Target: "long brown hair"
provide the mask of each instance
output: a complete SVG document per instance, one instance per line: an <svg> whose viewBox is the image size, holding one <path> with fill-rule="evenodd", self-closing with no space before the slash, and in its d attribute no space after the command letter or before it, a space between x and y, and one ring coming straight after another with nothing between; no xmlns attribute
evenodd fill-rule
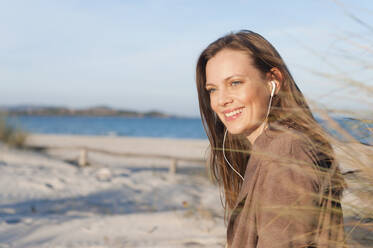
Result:
<svg viewBox="0 0 373 248"><path fill-rule="evenodd" d="M201 54L197 62L196 77L200 111L202 122L209 140L211 150L209 164L212 176L224 190L225 203L224 206L227 212L234 207L237 197L242 185L242 181L240 177L230 169L223 156L222 147L225 129L224 125L213 111L210 105L210 98L209 94L205 88L206 78L206 65L209 59L213 57L220 51L224 49L231 49L241 51L248 54L248 58L252 60L255 67L264 75L271 72L272 68L277 68L282 74L282 82L280 90L278 94L274 96L268 118L268 123L272 126L287 127L305 134L311 140L310 144L314 146L319 152L318 156L322 158L318 165L320 169L330 169L332 164L334 164L334 154L325 132L317 122L312 114L308 105L303 95L297 86L286 65L281 57L274 47L264 38L255 32L244 30L236 33L231 33L218 39L210 44ZM250 156L250 144L246 139L240 138L240 136L227 134L225 145L230 148L225 154L229 161L234 161L233 165L240 174L244 175L247 162ZM343 182L336 172L333 193L338 196L342 193Z"/></svg>

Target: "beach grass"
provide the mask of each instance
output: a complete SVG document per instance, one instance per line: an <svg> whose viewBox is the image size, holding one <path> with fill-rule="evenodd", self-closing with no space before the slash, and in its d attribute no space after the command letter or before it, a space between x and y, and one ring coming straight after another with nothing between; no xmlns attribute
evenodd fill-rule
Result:
<svg viewBox="0 0 373 248"><path fill-rule="evenodd" d="M14 125L9 124L7 120L7 115L3 113L0 113L0 141L5 144L10 146L13 147L21 148L25 146L25 143L28 135L27 132L18 127Z"/></svg>
<svg viewBox="0 0 373 248"><path fill-rule="evenodd" d="M362 144L329 116L336 113L356 118L360 123L364 123L365 127L360 125L349 127L363 134L367 138L372 141L373 133L373 129L371 124L373 123L373 86L370 80L364 80L362 75L366 74L373 65L373 43L371 39L371 33L360 34L345 31L345 33L336 37L336 43L341 44L330 51L335 55L328 58L316 53L312 53L330 66L335 69L328 73L322 72L313 72L325 82L340 85L340 89L349 89L357 94L351 95L349 100L354 100L355 104L366 110L365 112L355 111L351 111L351 109L327 110L320 107L315 107L316 113L323 117L324 121L338 134L348 142L341 142L336 139L331 139L333 147L338 155L337 159L342 169L342 173L347 185L343 196L342 203L345 222L345 241L352 247L373 247L373 146L368 144ZM348 9L344 9L347 15L354 22L364 29L373 30L373 26L363 20L357 15L351 13ZM357 70L349 74L346 70L350 67L341 67L344 63L349 64ZM337 94L332 98L344 97ZM332 62L337 58L339 59L337 64Z"/></svg>

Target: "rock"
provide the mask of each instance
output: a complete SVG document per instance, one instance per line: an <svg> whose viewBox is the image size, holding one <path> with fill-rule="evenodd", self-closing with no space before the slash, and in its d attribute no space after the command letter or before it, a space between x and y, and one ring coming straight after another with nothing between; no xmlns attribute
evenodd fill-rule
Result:
<svg viewBox="0 0 373 248"><path fill-rule="evenodd" d="M96 175L96 178L100 181L111 181L112 175L111 171L107 168L102 168L97 171L95 177Z"/></svg>

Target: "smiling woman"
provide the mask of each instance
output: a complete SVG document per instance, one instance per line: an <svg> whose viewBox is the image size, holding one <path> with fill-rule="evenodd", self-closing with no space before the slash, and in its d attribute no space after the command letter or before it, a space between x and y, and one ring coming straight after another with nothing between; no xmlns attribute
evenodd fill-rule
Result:
<svg viewBox="0 0 373 248"><path fill-rule="evenodd" d="M253 142L266 123L264 120L266 118L267 108L270 97L270 93L273 86L270 82L277 82L275 81L269 81L253 66L250 57L246 54L236 50L228 49L224 49L217 54L207 62L206 69L206 88L210 95L211 108L219 117L231 134L246 134L249 140ZM280 87L276 87L278 92ZM235 121L239 117L240 121Z"/></svg>
<svg viewBox="0 0 373 248"><path fill-rule="evenodd" d="M202 53L198 59L196 77L201 116L211 147L210 168L214 177L224 190L226 216L228 220L227 239L227 247L344 247L343 218L340 202L344 182L334 158L334 153L325 133L314 118L304 98L281 57L272 45L260 35L250 31L242 31L227 35L211 43Z"/></svg>

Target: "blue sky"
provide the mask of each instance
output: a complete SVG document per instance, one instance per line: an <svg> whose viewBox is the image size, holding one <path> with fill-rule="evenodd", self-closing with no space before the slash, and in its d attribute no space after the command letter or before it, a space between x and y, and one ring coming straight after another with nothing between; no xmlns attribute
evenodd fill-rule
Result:
<svg viewBox="0 0 373 248"><path fill-rule="evenodd" d="M138 1L51 0L39 1L0 0L0 105L32 104L61 105L73 107L84 107L103 104L114 107L144 111L156 109L177 115L198 116L198 106L194 78L195 63L199 54L209 43L228 32L248 29L260 33L272 43L279 51L306 97L329 107L357 109L367 107L360 102L363 92L344 87L337 79L331 82L316 76L309 71L344 74L371 84L373 75L359 65L341 59L341 50L368 60L369 56L351 42L373 44L373 31L363 27L349 17L346 12L354 14L366 22L373 25L373 4L372 0L342 1L323 0L247 1L184 1L180 0Z"/></svg>

